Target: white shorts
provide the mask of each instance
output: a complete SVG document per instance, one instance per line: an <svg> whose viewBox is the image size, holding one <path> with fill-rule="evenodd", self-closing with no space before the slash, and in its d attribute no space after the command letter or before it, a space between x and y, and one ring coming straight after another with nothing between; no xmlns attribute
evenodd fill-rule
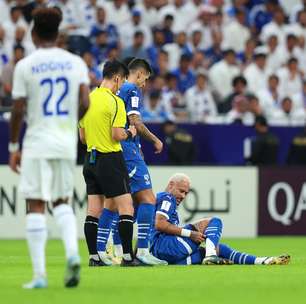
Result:
<svg viewBox="0 0 306 304"><path fill-rule="evenodd" d="M22 158L21 165L21 177L19 187L20 194L26 199L37 199L45 201L53 202L61 198L63 199L72 197L74 184L73 179L74 173L75 161L68 159L46 159L26 158Z"/></svg>

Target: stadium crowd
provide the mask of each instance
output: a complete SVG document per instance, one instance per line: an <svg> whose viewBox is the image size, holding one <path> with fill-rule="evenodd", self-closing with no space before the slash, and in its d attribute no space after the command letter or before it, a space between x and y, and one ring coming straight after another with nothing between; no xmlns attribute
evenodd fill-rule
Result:
<svg viewBox="0 0 306 304"><path fill-rule="evenodd" d="M99 85L102 77L101 68L107 59L133 57L147 58L154 69L154 75L150 80L145 92L145 108L142 116L146 122L163 122L169 120L180 122L229 124L237 121L246 125L253 125L256 115L266 115L269 125L300 126L305 125L306 111L306 1L292 0L231 0L134 0L34 0L2 0L0 4L0 71L1 77L0 94L2 107L9 107L11 103L12 76L16 62L33 51L34 47L31 41L32 13L37 6L57 6L63 13L60 36L57 43L61 47L69 50L81 56L89 68L91 87Z"/></svg>

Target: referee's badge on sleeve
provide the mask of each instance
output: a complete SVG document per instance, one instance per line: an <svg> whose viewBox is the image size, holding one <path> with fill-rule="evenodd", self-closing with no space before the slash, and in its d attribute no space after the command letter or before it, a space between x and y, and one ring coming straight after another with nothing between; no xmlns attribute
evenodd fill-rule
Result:
<svg viewBox="0 0 306 304"><path fill-rule="evenodd" d="M139 103L139 97L135 96L133 96L132 98L131 96L131 101L132 107L138 107Z"/></svg>

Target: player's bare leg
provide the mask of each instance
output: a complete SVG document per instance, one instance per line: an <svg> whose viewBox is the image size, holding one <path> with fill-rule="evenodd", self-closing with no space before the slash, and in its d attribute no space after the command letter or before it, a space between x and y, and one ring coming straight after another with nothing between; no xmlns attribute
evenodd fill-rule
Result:
<svg viewBox="0 0 306 304"><path fill-rule="evenodd" d="M33 273L33 280L28 283L23 285L23 288L29 289L42 288L47 288L46 270L45 253L45 249L47 238L47 232L45 212L45 204L42 200L28 199L26 201L27 205L26 226L26 237L29 249L29 251L32 263Z"/></svg>
<svg viewBox="0 0 306 304"><path fill-rule="evenodd" d="M55 202L53 202L53 214L56 222L60 230L62 240L63 240L67 262L67 266L64 281L66 287L75 287L79 284L80 278L80 258L78 250L77 232L76 221L73 211L70 205L68 205L68 199L59 199Z"/></svg>

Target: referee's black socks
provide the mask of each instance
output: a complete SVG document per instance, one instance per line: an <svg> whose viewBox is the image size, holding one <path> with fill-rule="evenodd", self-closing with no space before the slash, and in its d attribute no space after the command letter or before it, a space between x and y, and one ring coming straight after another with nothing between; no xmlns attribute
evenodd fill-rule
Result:
<svg viewBox="0 0 306 304"><path fill-rule="evenodd" d="M97 235L98 223L99 219L95 217L89 216L87 216L85 220L84 227L84 232L87 245L89 253L91 258L94 258L94 256L97 256Z"/></svg>
<svg viewBox="0 0 306 304"><path fill-rule="evenodd" d="M118 224L119 235L122 243L123 255L124 260L131 261L133 258L133 249L132 245L133 235L133 216L127 215L120 215L119 218L119 226Z"/></svg>

